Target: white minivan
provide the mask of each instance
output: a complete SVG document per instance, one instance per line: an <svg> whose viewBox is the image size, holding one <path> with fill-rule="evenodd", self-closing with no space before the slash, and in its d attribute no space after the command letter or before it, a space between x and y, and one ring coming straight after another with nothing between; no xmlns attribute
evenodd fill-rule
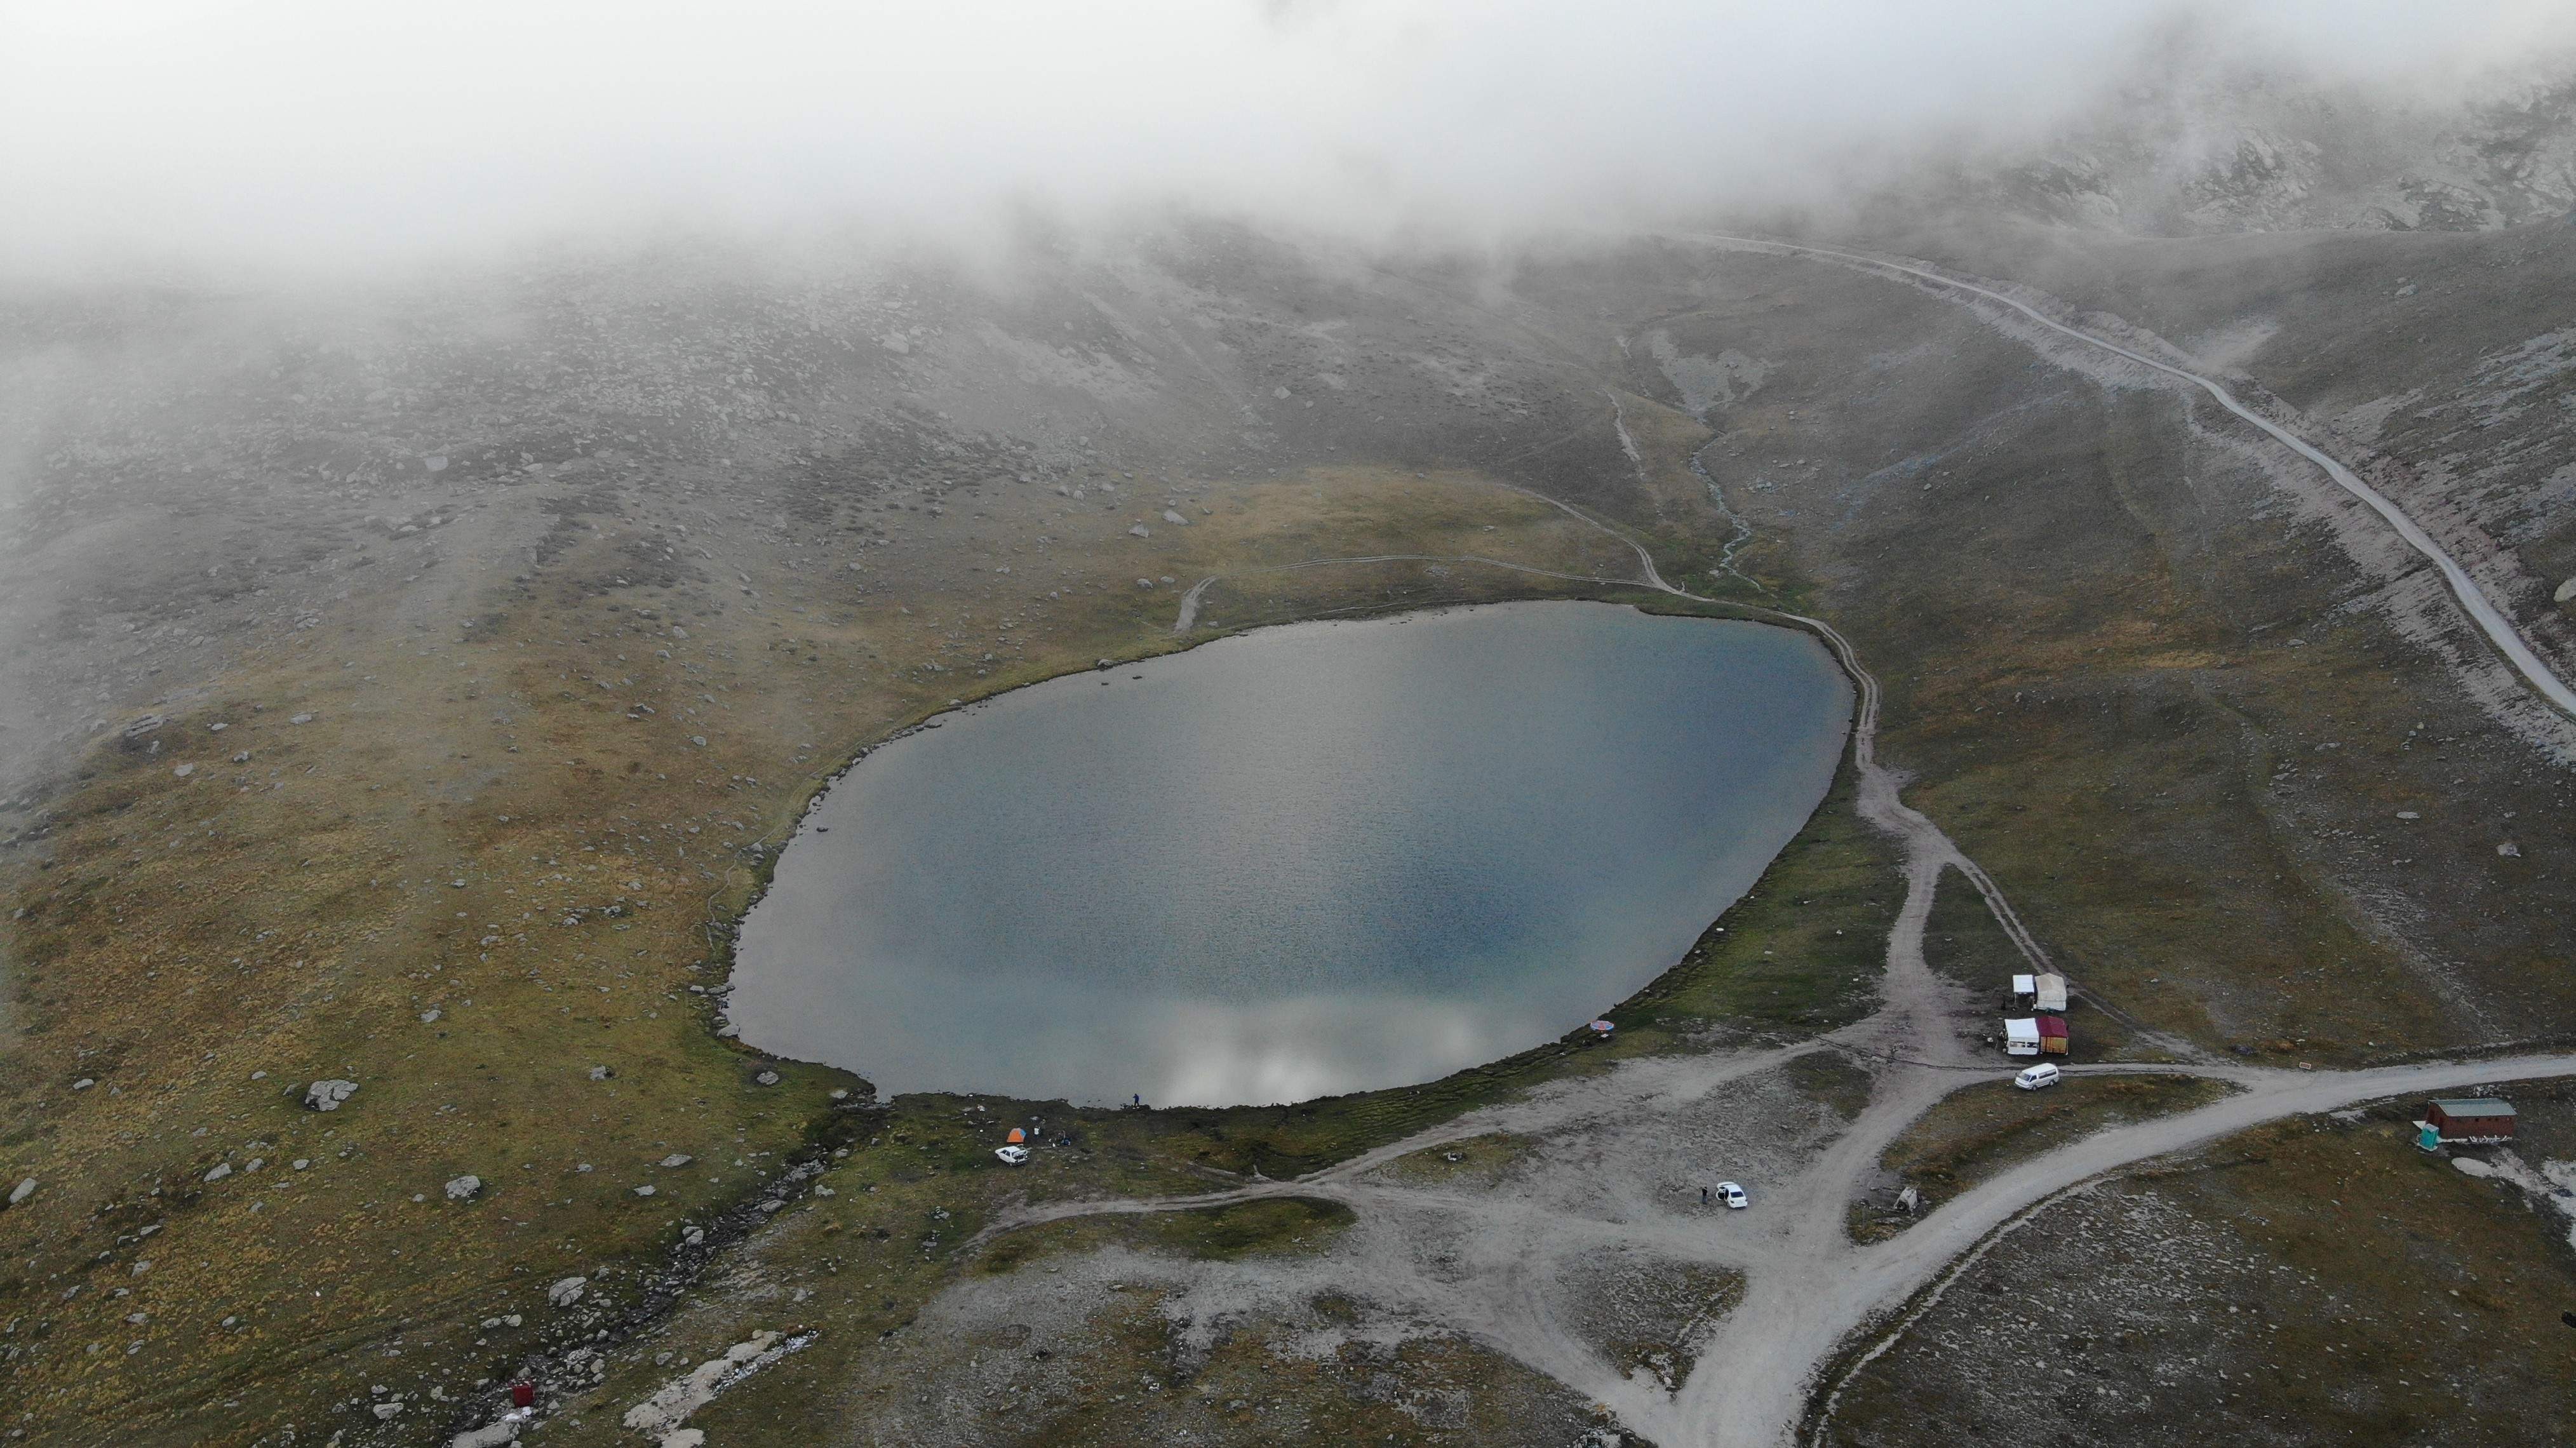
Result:
<svg viewBox="0 0 2576 1448"><path fill-rule="evenodd" d="M2037 1090L2058 1085L2063 1077L2060 1067L2052 1063L2042 1063L2025 1069L2016 1075L2013 1085L2022 1090Z"/></svg>

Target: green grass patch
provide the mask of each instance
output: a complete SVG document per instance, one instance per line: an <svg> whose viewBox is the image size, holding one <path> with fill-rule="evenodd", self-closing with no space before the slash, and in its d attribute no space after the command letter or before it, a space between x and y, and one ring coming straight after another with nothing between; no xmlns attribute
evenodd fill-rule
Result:
<svg viewBox="0 0 2576 1448"><path fill-rule="evenodd" d="M1407 1154L1382 1168L1386 1176L1421 1184L1466 1183L1489 1185L1498 1182L1511 1168L1532 1155L1537 1148L1537 1139L1514 1133L1491 1133L1457 1140Z"/></svg>
<svg viewBox="0 0 2576 1448"><path fill-rule="evenodd" d="M1784 1069L1789 1080L1800 1092L1849 1121L1866 1108L1872 1093L1873 1077L1836 1050L1818 1050L1792 1059Z"/></svg>
<svg viewBox="0 0 2576 1448"><path fill-rule="evenodd" d="M1150 1217L1149 1241L1196 1258L1231 1261L1249 1256L1320 1250L1356 1219L1352 1210L1337 1202L1310 1198L1288 1197Z"/></svg>
<svg viewBox="0 0 2576 1448"><path fill-rule="evenodd" d="M1608 1016L1624 1030L1678 1037L1729 1024L1790 1037L1826 1032L1864 1017L1875 1007L1886 938L1903 895L1894 843L1861 821L1853 810L1851 773L1843 769L1815 814L1749 892L1697 941L1677 966Z"/></svg>
<svg viewBox="0 0 2576 1448"><path fill-rule="evenodd" d="M2001 1006L2008 1001L2011 976L2034 969L2007 936L1972 883L1954 871L1943 872L1924 934L1924 957L1935 973L1974 992L1977 998Z"/></svg>
<svg viewBox="0 0 2576 1448"><path fill-rule="evenodd" d="M1943 1099L1887 1147L1879 1161L1883 1170L1921 1190L1926 1210L2020 1163L2104 1129L2196 1109L2231 1095L2236 1088L2222 1081L2178 1075L2145 1075L2132 1077L2075 1076L2053 1089L2026 1092L2001 1079L1971 1085ZM1855 1236L1865 1241L1896 1234L1915 1219L1900 1214L1855 1207Z"/></svg>

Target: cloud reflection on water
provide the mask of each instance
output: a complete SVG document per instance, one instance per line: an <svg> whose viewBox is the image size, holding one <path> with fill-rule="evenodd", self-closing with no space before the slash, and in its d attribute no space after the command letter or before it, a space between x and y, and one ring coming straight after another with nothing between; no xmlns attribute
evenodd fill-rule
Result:
<svg viewBox="0 0 2576 1448"><path fill-rule="evenodd" d="M748 1043L851 1067L889 1093L934 1089L1207 1105L1288 1100L1425 1080L1551 1039L1619 1000L1671 964L1795 833L1832 776L1848 712L1849 689L1813 639L1780 630L1560 602L1263 631L1141 666L1024 689L880 751L829 793L810 833L783 854L772 892L746 921L733 1008Z"/></svg>

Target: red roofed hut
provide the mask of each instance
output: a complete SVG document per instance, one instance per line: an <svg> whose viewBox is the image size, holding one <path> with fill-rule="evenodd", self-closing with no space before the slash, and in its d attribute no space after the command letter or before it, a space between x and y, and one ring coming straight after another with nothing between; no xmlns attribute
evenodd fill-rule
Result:
<svg viewBox="0 0 2576 1448"><path fill-rule="evenodd" d="M2070 1036L2065 1020L2061 1017L2049 1015L2042 1015L2035 1018L2043 1054L2065 1055L2069 1053Z"/></svg>

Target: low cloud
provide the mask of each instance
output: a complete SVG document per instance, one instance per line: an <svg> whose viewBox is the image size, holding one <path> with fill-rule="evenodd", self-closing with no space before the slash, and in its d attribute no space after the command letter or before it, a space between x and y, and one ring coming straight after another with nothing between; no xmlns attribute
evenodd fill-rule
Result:
<svg viewBox="0 0 2576 1448"><path fill-rule="evenodd" d="M1493 230L1668 216L1731 203L1800 202L1937 146L1988 147L2041 132L2103 93L2154 36L2193 24L2219 49L2334 80L2440 88L2576 38L2576 14L2559 0L2444 7L2387 0L2255 0L2205 12L2155 0L1972 0L1940 7L1880 0L1479 0L1161 0L872 5L806 3L372 6L165 0L14 8L0 22L0 183L9 199L0 264L14 270L257 263L354 265L471 251L543 236L616 237L669 226L754 230L854 224L900 231L982 225L1017 207L1088 213L1178 204L1357 233Z"/></svg>

